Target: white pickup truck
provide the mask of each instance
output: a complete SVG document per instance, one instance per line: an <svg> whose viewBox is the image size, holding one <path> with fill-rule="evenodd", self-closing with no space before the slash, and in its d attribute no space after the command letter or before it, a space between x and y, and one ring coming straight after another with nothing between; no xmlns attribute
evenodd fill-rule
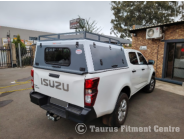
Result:
<svg viewBox="0 0 184 139"><path fill-rule="evenodd" d="M33 68L31 71L32 80L32 86L33 90L30 94L31 101L47 111L46 116L51 120L56 121L62 118L73 120L73 121L82 123L87 122L99 117L103 117L103 123L109 126L113 126L120 127L125 121L128 112L129 100L135 93L142 89L149 93L153 91L155 86L155 72L153 67L154 61L149 59L148 62L138 50L126 49L119 45L119 41L101 35L84 32L77 33L69 34L55 34L39 36L39 40L37 43Z"/></svg>

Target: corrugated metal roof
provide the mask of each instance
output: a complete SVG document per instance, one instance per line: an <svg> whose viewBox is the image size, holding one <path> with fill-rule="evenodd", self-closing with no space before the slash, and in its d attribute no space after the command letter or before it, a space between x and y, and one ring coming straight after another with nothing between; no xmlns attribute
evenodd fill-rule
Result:
<svg viewBox="0 0 184 139"><path fill-rule="evenodd" d="M138 28L132 29L129 30L130 33L133 33L134 31L148 28L160 26L166 26L174 24L180 24L184 23L184 20L179 21L173 22L161 23L159 24L146 26Z"/></svg>

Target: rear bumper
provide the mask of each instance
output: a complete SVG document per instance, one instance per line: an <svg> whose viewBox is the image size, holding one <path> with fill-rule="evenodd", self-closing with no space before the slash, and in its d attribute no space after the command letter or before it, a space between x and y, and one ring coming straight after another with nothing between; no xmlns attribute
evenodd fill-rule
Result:
<svg viewBox="0 0 184 139"><path fill-rule="evenodd" d="M69 104L67 108L50 103L50 97L39 93L37 92L32 91L31 93L30 91L30 96L31 102L37 105L38 105L45 110L50 113L54 114L63 118L69 119L78 123L85 123L94 119L97 117L95 112L94 109L95 108L86 108L88 107L83 108L72 104Z"/></svg>

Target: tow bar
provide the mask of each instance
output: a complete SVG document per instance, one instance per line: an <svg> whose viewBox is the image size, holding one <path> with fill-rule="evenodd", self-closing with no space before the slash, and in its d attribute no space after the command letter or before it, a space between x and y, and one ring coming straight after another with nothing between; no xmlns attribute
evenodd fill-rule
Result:
<svg viewBox="0 0 184 139"><path fill-rule="evenodd" d="M46 115L47 116L49 120L56 121L57 121L61 118L60 117L51 113L47 112Z"/></svg>

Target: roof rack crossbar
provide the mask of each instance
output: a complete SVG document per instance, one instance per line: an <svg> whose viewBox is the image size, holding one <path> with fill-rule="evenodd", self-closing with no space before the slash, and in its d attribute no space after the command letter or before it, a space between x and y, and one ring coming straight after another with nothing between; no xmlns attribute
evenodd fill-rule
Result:
<svg viewBox="0 0 184 139"><path fill-rule="evenodd" d="M49 37L45 36L42 36L42 38L47 38L53 40L59 40L56 38Z"/></svg>
<svg viewBox="0 0 184 139"><path fill-rule="evenodd" d="M119 40L113 39L109 37L98 34L93 33L84 31L80 32L75 32L63 33L55 34L41 35L38 37L39 41L47 41L62 40L68 40L83 39L87 39L89 40L102 42L111 44L112 42L112 40L117 41L117 45L120 45L121 44ZM88 35L85 34L90 34L96 36L97 38L98 39L91 38L86 36ZM70 38L70 34L71 36L72 34L76 36L77 37L74 37ZM107 39L107 41L103 41L100 39L105 38ZM66 37L66 38L62 39L61 36L62 35ZM44 40L41 40L41 38L44 38ZM77 36L77 35L81 35L82 36ZM55 36L56 37L51 37L51 36ZM68 39L66 36L68 35Z"/></svg>

